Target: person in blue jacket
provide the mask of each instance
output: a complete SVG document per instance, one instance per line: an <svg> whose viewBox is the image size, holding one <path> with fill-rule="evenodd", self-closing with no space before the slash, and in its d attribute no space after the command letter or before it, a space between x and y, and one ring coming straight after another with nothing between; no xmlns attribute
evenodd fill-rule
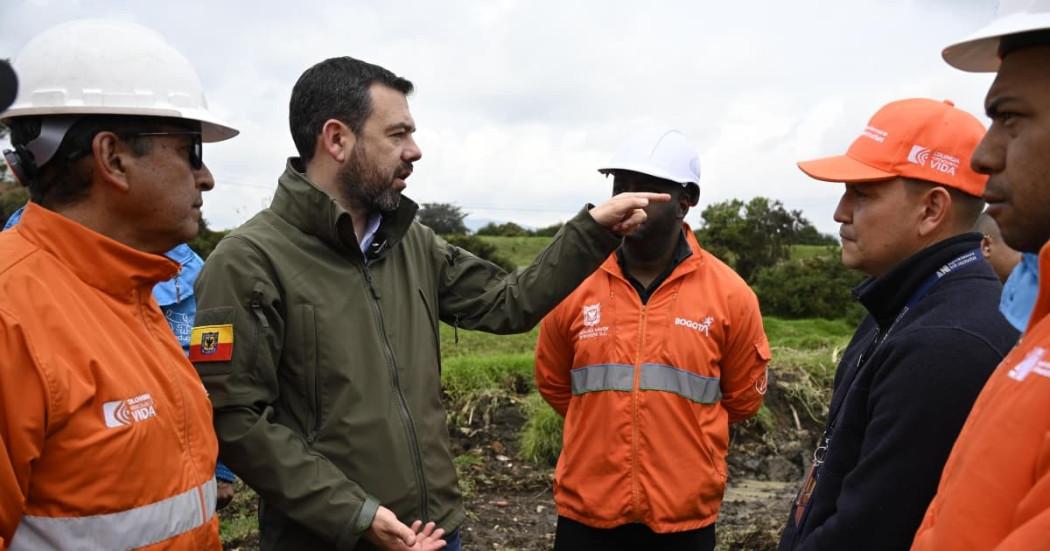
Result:
<svg viewBox="0 0 1050 551"><path fill-rule="evenodd" d="M193 286L203 265L203 260L187 244L183 243L166 252L165 256L179 264L181 268L175 278L157 284L153 290L153 295L184 352L188 355L190 338L196 311L196 302L193 292ZM233 500L235 476L220 460L216 468L216 477L218 484L217 507L222 508ZM21 218L24 206L13 213L4 224L3 232L15 226Z"/></svg>

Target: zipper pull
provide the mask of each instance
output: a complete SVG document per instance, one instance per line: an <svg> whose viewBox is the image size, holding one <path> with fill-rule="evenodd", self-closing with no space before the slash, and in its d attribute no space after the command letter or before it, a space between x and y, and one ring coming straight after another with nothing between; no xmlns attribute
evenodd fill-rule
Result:
<svg viewBox="0 0 1050 551"><path fill-rule="evenodd" d="M257 283L255 287L251 292L249 305L261 325L265 329L269 329L269 325L265 315L262 310L262 300L263 294L261 290L262 283Z"/></svg>
<svg viewBox="0 0 1050 551"><path fill-rule="evenodd" d="M364 274L370 291L374 299L379 300L381 297L379 292L374 283L374 281L370 271L366 264L361 268Z"/></svg>

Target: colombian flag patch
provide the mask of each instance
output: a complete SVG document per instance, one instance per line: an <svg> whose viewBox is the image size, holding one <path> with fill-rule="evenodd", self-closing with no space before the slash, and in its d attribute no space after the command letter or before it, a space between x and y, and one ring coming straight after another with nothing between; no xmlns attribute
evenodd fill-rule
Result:
<svg viewBox="0 0 1050 551"><path fill-rule="evenodd" d="M211 362L228 361L232 359L234 339L233 325L229 324L219 325L197 326L193 328L191 335L189 361L194 362Z"/></svg>

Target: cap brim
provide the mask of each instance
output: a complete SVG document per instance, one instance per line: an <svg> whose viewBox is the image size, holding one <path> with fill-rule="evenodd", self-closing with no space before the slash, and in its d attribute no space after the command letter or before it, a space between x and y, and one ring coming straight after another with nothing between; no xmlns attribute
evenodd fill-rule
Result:
<svg viewBox="0 0 1050 551"><path fill-rule="evenodd" d="M845 155L798 162L797 166L805 173L814 179L831 182L859 183L883 181L895 178L897 174L871 167Z"/></svg>
<svg viewBox="0 0 1050 551"><path fill-rule="evenodd" d="M945 48L942 52L943 59L954 68L970 72L996 72L1000 64L999 51L1000 39L1004 36L1044 29L1050 29L1050 13L1015 13L998 19L961 41Z"/></svg>

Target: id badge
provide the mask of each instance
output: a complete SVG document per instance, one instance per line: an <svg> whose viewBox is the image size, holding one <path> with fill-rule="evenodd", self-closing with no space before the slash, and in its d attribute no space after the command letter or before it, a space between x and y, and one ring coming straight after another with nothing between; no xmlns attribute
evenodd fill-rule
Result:
<svg viewBox="0 0 1050 551"><path fill-rule="evenodd" d="M796 497L794 508L795 527L801 526L801 522L814 489L816 480L815 474L816 464L811 464L804 479L803 483Z"/></svg>

